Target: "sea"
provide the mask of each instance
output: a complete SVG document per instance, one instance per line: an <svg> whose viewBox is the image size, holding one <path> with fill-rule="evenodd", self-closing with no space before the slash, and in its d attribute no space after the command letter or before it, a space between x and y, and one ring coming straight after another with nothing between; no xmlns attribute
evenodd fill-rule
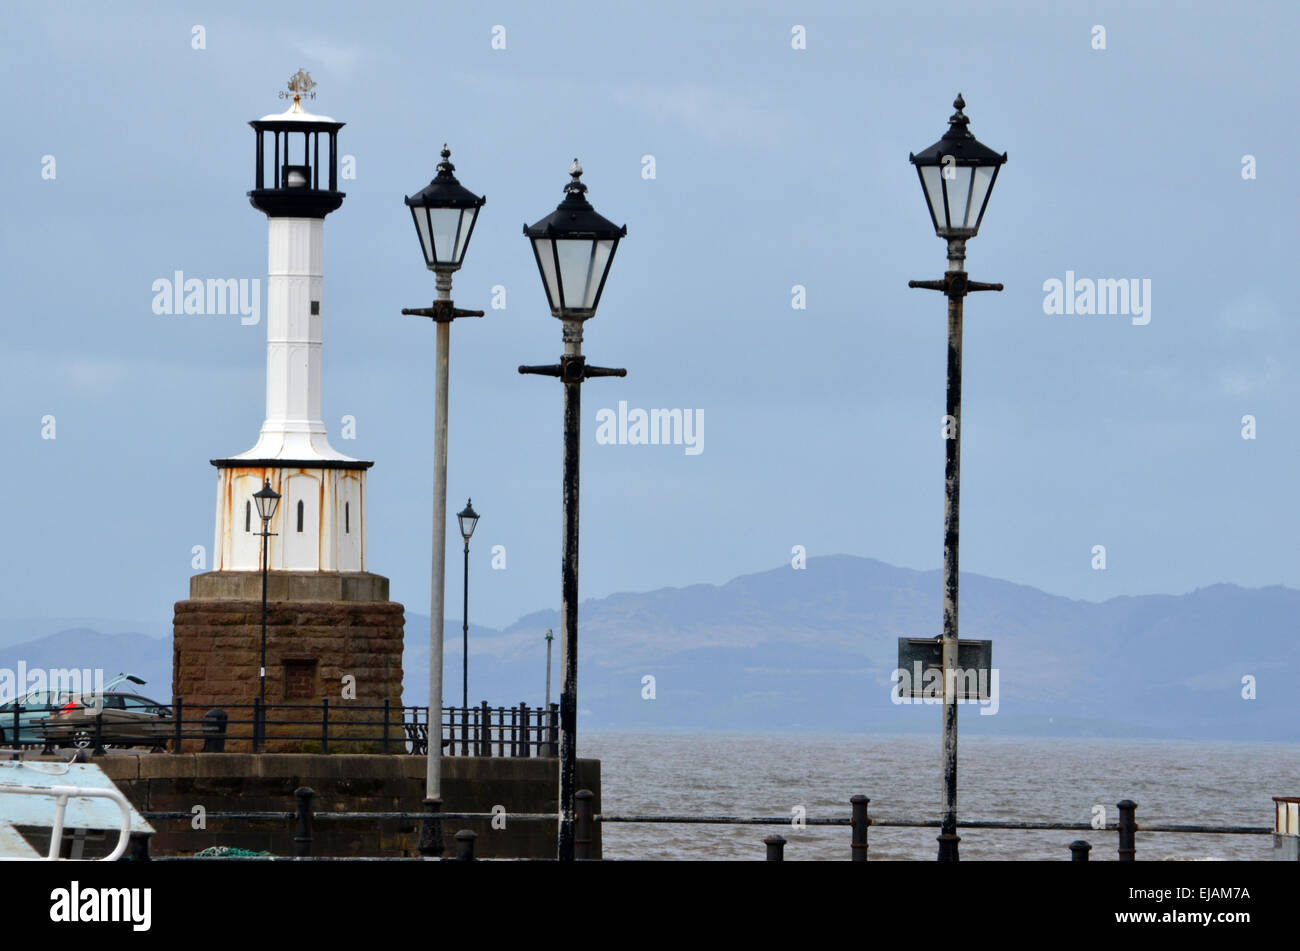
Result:
<svg viewBox="0 0 1300 951"><path fill-rule="evenodd" d="M785 860L847 860L851 854L849 827L799 825L800 817L849 817L851 795L868 795L873 820L937 821L940 817L941 753L939 736L716 733L632 734L588 731L579 736L579 755L601 760L601 813L608 815L786 817L784 825L712 825L604 823L600 826L605 859L670 860L762 860L765 855L764 837L778 833L786 839ZM1300 796L1300 744L1162 740L969 736L959 741L957 821L1002 820L1091 824L1098 815L1113 827L1120 799L1135 800L1137 823L1273 827L1273 796ZM1111 831L959 829L961 860L1069 860L1069 843L1080 838L1092 843L1091 861L1115 861L1118 834ZM1268 860L1272 853L1272 834L1139 833L1137 859L1196 861ZM934 860L937 828L870 828L869 860Z"/></svg>

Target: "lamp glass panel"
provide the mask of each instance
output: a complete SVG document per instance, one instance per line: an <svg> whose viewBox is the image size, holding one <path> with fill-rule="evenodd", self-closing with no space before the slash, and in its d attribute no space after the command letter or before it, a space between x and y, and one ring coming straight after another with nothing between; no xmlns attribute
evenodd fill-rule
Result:
<svg viewBox="0 0 1300 951"><path fill-rule="evenodd" d="M461 208L430 208L430 214L432 225L435 256L434 261L438 264L457 264L457 258L453 255L457 242Z"/></svg>
<svg viewBox="0 0 1300 951"><path fill-rule="evenodd" d="M602 280L607 269L615 242L611 240L601 240L596 242L593 250L592 265L583 306L590 309L595 307Z"/></svg>
<svg viewBox="0 0 1300 951"><path fill-rule="evenodd" d="M460 231L455 250L455 258L457 262L463 261L467 243L479 208L471 207L461 209Z"/></svg>
<svg viewBox="0 0 1300 951"><path fill-rule="evenodd" d="M536 238L534 242L546 291L551 305L553 309L560 309L561 304L554 258L553 240L546 238Z"/></svg>
<svg viewBox="0 0 1300 951"><path fill-rule="evenodd" d="M593 262L593 247L595 242L590 239L561 239L556 242L564 309L580 309L585 307L586 290L589 285Z"/></svg>
<svg viewBox="0 0 1300 951"><path fill-rule="evenodd" d="M941 177L941 169L937 166L921 166L920 170L924 189L938 229L942 232L946 227L946 220L943 202L943 183Z"/></svg>
<svg viewBox="0 0 1300 951"><path fill-rule="evenodd" d="M430 234L427 209L422 207L413 207L412 211L423 252L426 260L426 264L431 266L434 262L432 240Z"/></svg>
<svg viewBox="0 0 1300 951"><path fill-rule="evenodd" d="M981 214L989 193L997 166L982 166L975 169L969 210L967 214L965 224L966 228L974 229L978 226Z"/></svg>
<svg viewBox="0 0 1300 951"><path fill-rule="evenodd" d="M970 197L972 174L973 169L968 166L951 166L944 170L944 183L947 191L949 216L947 225L951 229L960 229L964 227Z"/></svg>
<svg viewBox="0 0 1300 951"><path fill-rule="evenodd" d="M478 516L472 517L458 516L460 523L462 537L468 538L472 535L475 529Z"/></svg>

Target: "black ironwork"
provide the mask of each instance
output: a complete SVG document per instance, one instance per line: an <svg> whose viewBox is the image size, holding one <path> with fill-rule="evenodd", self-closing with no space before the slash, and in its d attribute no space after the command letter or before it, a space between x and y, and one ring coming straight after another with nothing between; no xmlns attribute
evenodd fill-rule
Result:
<svg viewBox="0 0 1300 951"><path fill-rule="evenodd" d="M296 816L297 820L297 830L294 837L295 849L295 858L311 857L312 851L312 830L313 808L312 801L316 794L311 788L303 786L296 789L294 794L297 802Z"/></svg>
<svg viewBox="0 0 1300 951"><path fill-rule="evenodd" d="M783 861L784 857L783 852L787 840L782 836L778 835L773 835L765 838L764 841L766 848L766 861Z"/></svg>

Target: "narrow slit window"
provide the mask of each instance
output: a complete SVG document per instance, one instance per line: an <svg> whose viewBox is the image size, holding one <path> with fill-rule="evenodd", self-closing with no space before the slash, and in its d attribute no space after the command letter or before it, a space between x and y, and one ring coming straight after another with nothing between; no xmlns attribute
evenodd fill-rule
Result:
<svg viewBox="0 0 1300 951"><path fill-rule="evenodd" d="M350 502L345 502L345 534L350 534Z"/></svg>
<svg viewBox="0 0 1300 951"><path fill-rule="evenodd" d="M245 532L247 533L251 531L251 501L246 501L245 522Z"/></svg>
<svg viewBox="0 0 1300 951"><path fill-rule="evenodd" d="M297 504L297 532L303 532L304 518L304 503L301 499Z"/></svg>

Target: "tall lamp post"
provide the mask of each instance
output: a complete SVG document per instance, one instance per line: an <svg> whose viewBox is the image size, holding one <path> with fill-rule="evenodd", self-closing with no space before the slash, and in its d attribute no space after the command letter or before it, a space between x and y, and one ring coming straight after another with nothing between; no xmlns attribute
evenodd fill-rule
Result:
<svg viewBox="0 0 1300 951"><path fill-rule="evenodd" d="M440 855L443 850L441 824L436 817L441 808L441 774L444 598L446 541L446 469L448 422L449 329L451 321L460 317L482 317L484 312L456 309L451 298L452 276L461 266L479 211L487 199L465 189L455 177L448 147L444 144L434 179L421 191L404 199L412 215L426 265L435 275L436 298L431 308L402 309L402 314L429 317L435 322L437 343L431 597L429 712L427 727L426 808L431 818L422 825L419 848L423 855Z"/></svg>
<svg viewBox="0 0 1300 951"><path fill-rule="evenodd" d="M560 813L557 858L563 862L575 859L576 748L578 625L580 392L582 382L592 377L626 376L626 370L587 366L581 348L584 321L594 317L619 240L626 235L626 226L618 227L598 214L585 197L587 186L581 182L582 169L576 157L570 168L571 181L565 186L565 196L553 213L523 229L531 243L553 315L562 321L564 352L558 365L520 366L519 373L558 377L564 385L563 537L562 546L561 660L562 674L560 702L559 757L559 795Z"/></svg>
<svg viewBox="0 0 1300 951"><path fill-rule="evenodd" d="M468 705L467 679L468 665L468 584L469 562L469 542L480 516L473 510L471 498L465 509L457 515L462 536L464 540L464 589L463 612L463 684L462 709L467 711Z"/></svg>
<svg viewBox="0 0 1300 951"><path fill-rule="evenodd" d="M261 650L259 704L258 722L255 727L259 749L265 736L266 682L267 604L267 587L269 552L269 538L273 535L269 531L269 524L275 513L281 496L270 487L269 479L264 479L264 488L252 494L262 525L262 532L258 533L262 539L262 559Z"/></svg>
<svg viewBox="0 0 1300 951"><path fill-rule="evenodd" d="M942 731L943 735L943 781L941 826L938 855L939 861L957 861L960 838L956 833L957 783L957 713L955 672L958 665L958 597L962 342L963 296L972 291L1003 290L1003 285L970 281L964 267L966 241L976 235L999 170L1007 157L981 144L968 129L969 118L963 113L965 102L958 93L947 132L931 147L908 158L916 166L936 234L947 241L948 268L942 281L909 281L909 287L940 290L948 297L948 337L947 362L945 468L942 665L943 677Z"/></svg>

